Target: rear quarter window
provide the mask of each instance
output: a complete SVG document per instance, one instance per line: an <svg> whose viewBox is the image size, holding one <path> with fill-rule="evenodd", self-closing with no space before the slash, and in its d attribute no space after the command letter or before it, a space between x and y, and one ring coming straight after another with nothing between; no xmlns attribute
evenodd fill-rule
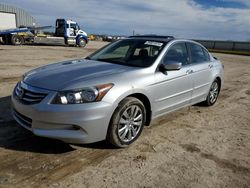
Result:
<svg viewBox="0 0 250 188"><path fill-rule="evenodd" d="M210 61L210 59L211 61L210 56L207 50L203 49L203 52L205 56L206 60L206 61Z"/></svg>

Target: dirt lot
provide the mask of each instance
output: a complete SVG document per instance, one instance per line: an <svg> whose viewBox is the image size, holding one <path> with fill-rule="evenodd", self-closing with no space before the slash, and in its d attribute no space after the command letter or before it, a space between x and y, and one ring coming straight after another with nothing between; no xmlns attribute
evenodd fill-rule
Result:
<svg viewBox="0 0 250 188"><path fill-rule="evenodd" d="M84 49L65 47L37 46L23 46L19 47L9 46L0 46L0 178L0 187L212 187L250 187L250 57L218 54L214 54L225 64L225 84L217 104L209 108L194 106L167 115L154 121L150 127L145 129L138 141L126 149L115 149L104 142L87 145L70 145L58 141L36 137L16 124L10 116L10 95L21 74L35 67L61 60L83 57L106 43L92 42Z"/></svg>

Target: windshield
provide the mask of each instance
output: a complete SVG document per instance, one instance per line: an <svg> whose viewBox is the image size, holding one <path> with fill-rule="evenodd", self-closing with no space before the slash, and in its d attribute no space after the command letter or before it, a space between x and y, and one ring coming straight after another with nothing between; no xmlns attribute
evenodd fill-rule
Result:
<svg viewBox="0 0 250 188"><path fill-rule="evenodd" d="M128 66L144 67L148 67L151 66L158 56L166 44L164 43L166 42L159 42L150 40L134 39L127 39L119 41L118 41L107 46L93 54L88 57L88 59L107 62L111 63L120 64Z"/></svg>

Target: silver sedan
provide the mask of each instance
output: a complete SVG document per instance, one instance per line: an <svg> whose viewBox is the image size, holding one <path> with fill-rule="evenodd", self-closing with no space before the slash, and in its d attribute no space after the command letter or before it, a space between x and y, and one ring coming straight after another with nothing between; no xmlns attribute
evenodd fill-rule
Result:
<svg viewBox="0 0 250 188"><path fill-rule="evenodd" d="M57 139L71 143L91 143L106 139L116 146L125 147L135 141L140 135L144 126L148 126L153 119L183 107L189 106L201 102L208 106L214 105L220 92L223 82L223 65L215 58L201 44L188 40L180 40L167 36L155 36L136 36L114 42L83 59L62 62L38 68L24 74L22 80L16 85L12 96L13 116L20 125L34 133L35 135Z"/></svg>

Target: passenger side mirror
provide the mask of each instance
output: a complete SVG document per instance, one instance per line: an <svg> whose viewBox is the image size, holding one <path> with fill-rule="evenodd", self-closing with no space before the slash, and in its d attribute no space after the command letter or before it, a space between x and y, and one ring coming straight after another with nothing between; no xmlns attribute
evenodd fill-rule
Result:
<svg viewBox="0 0 250 188"><path fill-rule="evenodd" d="M182 66L182 63L177 61L164 61L160 66L160 70L166 72L164 71L169 71L180 70Z"/></svg>

